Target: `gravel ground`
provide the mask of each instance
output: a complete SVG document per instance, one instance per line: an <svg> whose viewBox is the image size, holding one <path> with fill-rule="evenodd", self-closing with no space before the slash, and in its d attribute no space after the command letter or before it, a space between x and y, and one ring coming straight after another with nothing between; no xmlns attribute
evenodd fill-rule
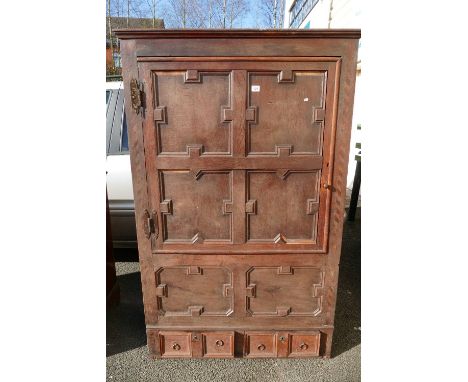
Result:
<svg viewBox="0 0 468 382"><path fill-rule="evenodd" d="M318 381L349 382L360 381L360 356L361 352L360 311L360 208L354 221L345 223L335 323L335 328L332 358L328 360L320 359L261 359L153 360L149 358L146 346L146 339L140 280L139 265L133 254L116 255L117 260L125 259L116 263L118 279L121 292L121 300L118 306L108 311L107 318L107 381L158 381L171 382L226 381L235 382L286 381L291 382Z"/></svg>

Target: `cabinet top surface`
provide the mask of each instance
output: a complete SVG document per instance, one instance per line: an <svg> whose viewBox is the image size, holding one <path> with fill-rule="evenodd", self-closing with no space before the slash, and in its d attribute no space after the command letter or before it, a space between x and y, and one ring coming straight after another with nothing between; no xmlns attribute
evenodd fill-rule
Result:
<svg viewBox="0 0 468 382"><path fill-rule="evenodd" d="M361 36L361 29L315 29L311 30L285 29L280 30L266 29L262 30L254 29L120 29L115 31L116 36L120 39L155 39L178 38L192 38L196 39L205 38L209 39L214 38L249 38L254 39L277 38L328 38L359 39Z"/></svg>

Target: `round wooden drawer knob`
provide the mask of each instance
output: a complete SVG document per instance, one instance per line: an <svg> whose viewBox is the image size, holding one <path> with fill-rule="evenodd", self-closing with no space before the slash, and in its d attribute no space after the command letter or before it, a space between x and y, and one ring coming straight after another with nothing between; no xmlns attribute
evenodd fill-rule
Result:
<svg viewBox="0 0 468 382"><path fill-rule="evenodd" d="M302 343L299 345L301 351L302 350L306 350L308 347L308 345L304 343Z"/></svg>
<svg viewBox="0 0 468 382"><path fill-rule="evenodd" d="M216 343L215 343L217 347L222 347L224 344L225 343L221 340L217 340Z"/></svg>
<svg viewBox="0 0 468 382"><path fill-rule="evenodd" d="M258 345L257 349L261 351L265 350L266 348L267 347L263 344L259 344L261 345Z"/></svg>
<svg viewBox="0 0 468 382"><path fill-rule="evenodd" d="M174 343L172 346L172 350L173 349L177 351L181 349L181 347L178 343Z"/></svg>

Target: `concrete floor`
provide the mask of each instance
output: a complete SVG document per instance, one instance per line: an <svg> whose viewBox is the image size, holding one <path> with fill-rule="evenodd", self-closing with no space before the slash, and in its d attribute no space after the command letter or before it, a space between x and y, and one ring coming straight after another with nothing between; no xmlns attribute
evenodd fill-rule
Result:
<svg viewBox="0 0 468 382"><path fill-rule="evenodd" d="M318 359L263 359L195 360L153 360L149 358L147 350L139 268L135 253L130 250L116 251L118 281L121 292L120 304L107 312L107 381L148 381L181 382L216 381L245 382L278 381L297 382L312 381L349 382L360 381L361 328L360 319L360 207L355 222L345 222L335 323L335 329L332 358L328 360Z"/></svg>

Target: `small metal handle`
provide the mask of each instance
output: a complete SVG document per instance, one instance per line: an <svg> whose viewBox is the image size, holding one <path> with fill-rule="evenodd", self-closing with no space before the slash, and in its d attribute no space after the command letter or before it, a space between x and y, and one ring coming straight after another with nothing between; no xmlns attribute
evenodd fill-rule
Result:
<svg viewBox="0 0 468 382"><path fill-rule="evenodd" d="M299 346L301 350L305 350L309 347L308 346L306 343L302 342Z"/></svg>
<svg viewBox="0 0 468 382"><path fill-rule="evenodd" d="M257 349L261 351L265 350L266 348L267 347L263 344L261 344L257 346Z"/></svg>
<svg viewBox="0 0 468 382"><path fill-rule="evenodd" d="M326 182L323 184L323 188L326 189L331 189L331 184L330 184Z"/></svg>
<svg viewBox="0 0 468 382"><path fill-rule="evenodd" d="M172 349L177 350L177 351L181 349L180 345L178 343L174 343L172 346Z"/></svg>
<svg viewBox="0 0 468 382"><path fill-rule="evenodd" d="M215 344L216 344L216 346L220 347L224 345L224 342L221 340L217 340Z"/></svg>

